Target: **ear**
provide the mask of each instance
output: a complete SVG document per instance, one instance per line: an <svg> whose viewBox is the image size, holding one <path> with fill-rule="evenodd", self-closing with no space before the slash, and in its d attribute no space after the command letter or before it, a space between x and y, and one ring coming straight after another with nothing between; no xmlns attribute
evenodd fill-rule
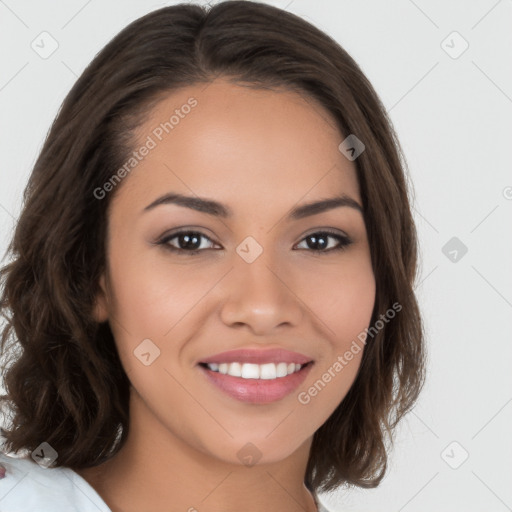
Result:
<svg viewBox="0 0 512 512"><path fill-rule="evenodd" d="M95 303L93 309L93 314L94 318L98 323L102 323L108 320L109 314L108 302L106 289L105 282L105 276L106 275L102 274L99 281L100 286L100 290L97 295L95 299Z"/></svg>

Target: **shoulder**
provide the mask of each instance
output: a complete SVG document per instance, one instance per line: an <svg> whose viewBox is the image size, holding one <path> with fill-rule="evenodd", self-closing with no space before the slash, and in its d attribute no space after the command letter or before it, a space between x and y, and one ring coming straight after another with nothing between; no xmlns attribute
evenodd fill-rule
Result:
<svg viewBox="0 0 512 512"><path fill-rule="evenodd" d="M14 512L111 512L93 488L75 472L68 468L46 468L36 463L30 456L20 457L13 457L0 452L0 463L5 469L5 476L0 479L0 510Z"/></svg>

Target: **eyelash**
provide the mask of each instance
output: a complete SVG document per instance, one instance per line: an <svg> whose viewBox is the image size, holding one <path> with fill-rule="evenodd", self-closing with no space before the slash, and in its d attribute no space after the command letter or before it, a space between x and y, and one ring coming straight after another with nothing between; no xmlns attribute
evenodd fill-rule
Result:
<svg viewBox="0 0 512 512"><path fill-rule="evenodd" d="M194 235L204 238L215 244L209 237L198 231L188 230L182 230L164 237L155 244L165 246L163 248L179 255L195 255L206 250L207 249L195 249L189 250L175 247L170 245L169 242L174 239L183 234ZM323 255L343 250L353 243L351 239L338 233L326 229L318 232L311 233L302 239L299 243L311 237L321 235L327 236L336 239L339 243L336 247L325 250L305 249L305 250Z"/></svg>

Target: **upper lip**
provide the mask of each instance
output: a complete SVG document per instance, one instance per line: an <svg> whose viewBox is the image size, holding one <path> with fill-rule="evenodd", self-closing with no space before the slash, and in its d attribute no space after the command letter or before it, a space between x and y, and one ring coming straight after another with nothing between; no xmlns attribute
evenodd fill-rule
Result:
<svg viewBox="0 0 512 512"><path fill-rule="evenodd" d="M284 363L291 363L306 364L314 360L303 354L287 350L282 348L264 349L257 349L245 348L227 351L219 353L199 361L199 363L230 363L234 362L260 364L286 362Z"/></svg>

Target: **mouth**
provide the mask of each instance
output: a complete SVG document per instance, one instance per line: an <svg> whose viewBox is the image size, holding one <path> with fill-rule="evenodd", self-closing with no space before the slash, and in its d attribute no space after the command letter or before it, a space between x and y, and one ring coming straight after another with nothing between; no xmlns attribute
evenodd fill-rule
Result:
<svg viewBox="0 0 512 512"><path fill-rule="evenodd" d="M280 362L276 363L271 362L262 364L234 362L214 363L198 363L205 369L225 375L229 375L233 377L239 377L243 379L251 379L272 380L282 378L300 371L309 364L313 364L313 360L305 364Z"/></svg>
<svg viewBox="0 0 512 512"><path fill-rule="evenodd" d="M233 361L231 362L213 363L201 362L197 365L209 384L213 385L216 389L239 401L254 404L265 404L281 400L287 396L303 383L315 361L310 361L306 363L280 362L270 362L261 364Z"/></svg>

